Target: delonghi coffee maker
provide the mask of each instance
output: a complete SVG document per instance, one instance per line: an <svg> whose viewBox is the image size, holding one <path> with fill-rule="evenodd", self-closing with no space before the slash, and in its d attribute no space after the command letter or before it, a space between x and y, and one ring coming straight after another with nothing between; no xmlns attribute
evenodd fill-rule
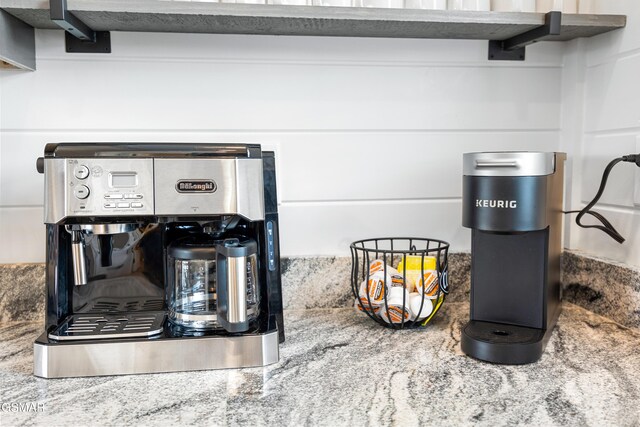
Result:
<svg viewBox="0 0 640 427"><path fill-rule="evenodd" d="M279 361L279 343L284 341L279 253L279 238L274 153L261 151L260 145L103 143L47 144L44 158L38 158L37 169L45 175L46 273L47 297L45 331L34 343L34 374L45 378L144 373L263 366Z"/></svg>
<svg viewBox="0 0 640 427"><path fill-rule="evenodd" d="M480 360L505 364L523 364L538 361L559 315L561 298L560 273L560 258L562 247L562 234L564 167L565 153L523 152L464 153L463 166L463 226L472 228L472 248L470 320L462 331L461 346L464 353Z"/></svg>

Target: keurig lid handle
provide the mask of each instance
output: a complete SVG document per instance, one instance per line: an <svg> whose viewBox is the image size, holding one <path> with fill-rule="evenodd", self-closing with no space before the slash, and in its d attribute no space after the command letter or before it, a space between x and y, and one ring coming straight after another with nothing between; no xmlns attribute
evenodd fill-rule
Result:
<svg viewBox="0 0 640 427"><path fill-rule="evenodd" d="M476 168L484 168L511 167L518 168L518 162L514 160L506 160L502 161L494 160L476 160Z"/></svg>

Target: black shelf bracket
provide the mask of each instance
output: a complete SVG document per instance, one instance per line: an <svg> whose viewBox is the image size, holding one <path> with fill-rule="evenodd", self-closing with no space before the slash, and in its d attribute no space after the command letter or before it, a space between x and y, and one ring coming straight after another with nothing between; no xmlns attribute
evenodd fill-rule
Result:
<svg viewBox="0 0 640 427"><path fill-rule="evenodd" d="M562 13L558 11L550 11L545 16L545 25L533 29L505 40L489 40L488 60L500 60L525 61L525 52L526 46L542 40L549 35L560 35L561 29Z"/></svg>
<svg viewBox="0 0 640 427"><path fill-rule="evenodd" d="M50 0L50 16L51 20L65 31L65 38L66 52L71 53L111 53L111 47L110 32L106 31L95 31L90 28L67 9L67 0Z"/></svg>

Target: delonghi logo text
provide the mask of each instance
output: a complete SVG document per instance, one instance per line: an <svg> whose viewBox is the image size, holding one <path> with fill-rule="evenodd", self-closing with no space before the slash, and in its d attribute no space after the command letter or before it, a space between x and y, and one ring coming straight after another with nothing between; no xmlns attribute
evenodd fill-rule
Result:
<svg viewBox="0 0 640 427"><path fill-rule="evenodd" d="M176 185L176 190L181 193L212 193L216 191L217 187L216 183L211 180L179 180Z"/></svg>
<svg viewBox="0 0 640 427"><path fill-rule="evenodd" d="M517 208L517 201L513 200L484 200L476 199L476 207L498 208L513 209Z"/></svg>

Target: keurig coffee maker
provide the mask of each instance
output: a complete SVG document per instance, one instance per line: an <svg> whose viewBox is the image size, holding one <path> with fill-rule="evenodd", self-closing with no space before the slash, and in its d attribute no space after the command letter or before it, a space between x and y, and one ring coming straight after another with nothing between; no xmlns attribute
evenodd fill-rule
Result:
<svg viewBox="0 0 640 427"><path fill-rule="evenodd" d="M38 171L45 174L46 274L47 297L45 331L34 343L34 375L49 378L146 373L262 366L279 361L279 345L284 339L279 253L279 237L274 153L261 151L260 145L79 143L46 145L44 157L37 160Z"/></svg>
<svg viewBox="0 0 640 427"><path fill-rule="evenodd" d="M463 154L463 226L472 229L470 319L462 331L461 346L464 353L480 360L505 364L524 364L538 361L559 315L561 298L560 273L560 258L562 247L562 221L565 153L535 152L487 152Z"/></svg>

